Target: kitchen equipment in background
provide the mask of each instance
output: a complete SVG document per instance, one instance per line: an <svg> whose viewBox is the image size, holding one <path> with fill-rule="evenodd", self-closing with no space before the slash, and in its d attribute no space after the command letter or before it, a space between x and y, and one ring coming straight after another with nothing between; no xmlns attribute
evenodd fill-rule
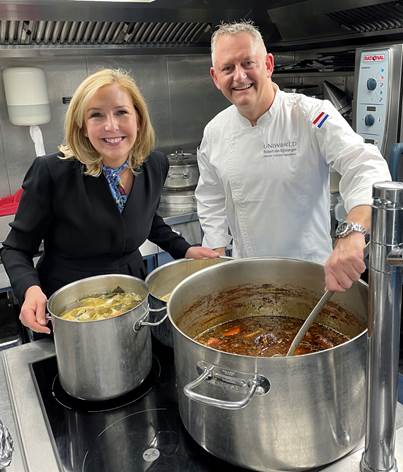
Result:
<svg viewBox="0 0 403 472"><path fill-rule="evenodd" d="M320 85L318 84L312 85L314 84L287 84L281 87L283 91L291 93L300 93L311 97L318 98L322 96L321 89Z"/></svg>
<svg viewBox="0 0 403 472"><path fill-rule="evenodd" d="M363 137L366 142L376 145L380 150L383 156L388 160L390 155L391 147L394 143L403 141L402 130L402 122L403 112L402 103L403 97L401 92L402 80L403 43L383 46L360 48L356 50L356 55L354 103L354 111L353 115L354 129ZM402 176L401 167L398 174Z"/></svg>
<svg viewBox="0 0 403 472"><path fill-rule="evenodd" d="M149 291L149 303L151 308L158 309L162 309L159 314L150 313L150 321L156 321L161 318L166 314L166 310L167 300L161 299L169 295L179 283L189 276L207 267L231 260L233 259L229 257L221 257L214 259L182 259L171 262L157 268L148 275L145 280ZM151 332L160 342L169 347L173 347L171 324L168 318L160 325L155 327L151 327Z"/></svg>
<svg viewBox="0 0 403 472"><path fill-rule="evenodd" d="M185 190L194 189L196 186L198 181L199 173L197 162L197 155L192 153L186 152L179 150L174 153L168 154L168 158L170 166L168 174L164 184L164 189L175 190Z"/></svg>
<svg viewBox="0 0 403 472"><path fill-rule="evenodd" d="M170 166L160 199L159 213L164 217L187 213L192 213L196 211L196 200L194 195L194 191L197 185L199 174L197 163L197 157L196 153L183 151L181 148L172 153L168 154L168 158Z"/></svg>
<svg viewBox="0 0 403 472"><path fill-rule="evenodd" d="M18 126L29 126L31 139L34 143L37 156L45 154L42 134L39 125L50 122L50 108L45 74L43 70L35 67L10 67L3 70L3 80L9 118L11 123Z"/></svg>
<svg viewBox="0 0 403 472"><path fill-rule="evenodd" d="M148 291L144 281L128 275L107 274L79 280L63 287L54 293L48 300L48 309L52 321L60 382L65 391L71 396L82 399L96 401L114 398L132 390L141 384L150 371L152 357L150 332L147 325L135 330L136 324L148 314ZM118 287L126 291L132 291L141 296L142 302L131 310L117 317L96 321L82 322L63 319L58 316L69 306L85 297L110 292Z"/></svg>
<svg viewBox="0 0 403 472"><path fill-rule="evenodd" d="M333 301L352 314L346 319L336 319L331 315L322 321L329 327L338 325L338 331L349 335L350 341L327 350L300 356L263 358L230 354L195 342L193 337L209 327L224 321L225 314L249 314L254 307L262 313L290 312L298 314L304 313L302 305L311 305L322 291L324 274L322 265L289 259L252 258L236 260L205 269L189 277L175 288L168 303L168 313L173 326L175 359L180 416L188 432L205 449L228 462L261 471L303 470L321 466L339 459L355 448L364 435L365 421L365 383L367 306L368 288L362 281L354 284L348 292L335 294ZM261 287L266 296L255 296L254 287Z"/></svg>
<svg viewBox="0 0 403 472"><path fill-rule="evenodd" d="M329 100L335 107L340 114L345 117L348 116L351 111L352 107L350 102L348 99L346 94L340 89L329 81L325 80L322 85L323 87L323 98Z"/></svg>
<svg viewBox="0 0 403 472"><path fill-rule="evenodd" d="M163 217L172 216L184 213L191 213L196 211L197 209L196 199L194 193L194 189L188 190L173 190L163 189L161 195L160 203L159 208L159 212Z"/></svg>

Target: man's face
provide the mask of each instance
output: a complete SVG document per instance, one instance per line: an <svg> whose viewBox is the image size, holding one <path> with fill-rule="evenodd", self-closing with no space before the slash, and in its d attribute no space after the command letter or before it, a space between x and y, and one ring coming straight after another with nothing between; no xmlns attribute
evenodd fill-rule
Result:
<svg viewBox="0 0 403 472"><path fill-rule="evenodd" d="M258 43L249 33L240 33L235 35L224 35L218 38L214 53L214 64L210 71L212 77L216 86L230 102L234 104L244 116L253 118L258 117L266 111L271 104L273 97L273 88L271 80L274 64L273 54L267 54L262 44Z"/></svg>

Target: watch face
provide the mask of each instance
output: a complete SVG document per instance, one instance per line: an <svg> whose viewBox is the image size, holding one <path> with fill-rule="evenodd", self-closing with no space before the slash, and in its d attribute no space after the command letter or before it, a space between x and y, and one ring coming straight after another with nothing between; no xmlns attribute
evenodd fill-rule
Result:
<svg viewBox="0 0 403 472"><path fill-rule="evenodd" d="M344 222L342 222L342 224L341 222L337 228L336 233L337 236L342 236L347 232L348 228L348 223Z"/></svg>

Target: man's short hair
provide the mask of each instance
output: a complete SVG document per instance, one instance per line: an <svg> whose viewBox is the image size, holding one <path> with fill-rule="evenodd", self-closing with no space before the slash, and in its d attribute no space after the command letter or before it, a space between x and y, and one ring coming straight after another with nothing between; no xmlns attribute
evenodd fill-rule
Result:
<svg viewBox="0 0 403 472"><path fill-rule="evenodd" d="M221 23L212 35L211 40L211 54L213 64L214 62L214 56L216 44L219 38L220 37L226 35L236 35L242 33L246 33L250 34L255 41L261 43L265 48L265 45L261 33L251 20L245 20L245 21L229 23Z"/></svg>

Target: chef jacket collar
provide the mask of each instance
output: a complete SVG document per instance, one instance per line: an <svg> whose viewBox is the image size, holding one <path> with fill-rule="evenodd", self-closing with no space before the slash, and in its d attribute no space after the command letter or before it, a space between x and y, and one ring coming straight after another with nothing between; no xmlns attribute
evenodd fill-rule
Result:
<svg viewBox="0 0 403 472"><path fill-rule="evenodd" d="M263 126L269 122L269 121L281 107L282 96L282 92L277 84L273 82L273 86L276 92L271 106L263 115L259 117L254 127ZM238 112L237 114L239 119L239 122L242 128L248 128L252 127L252 126L249 120Z"/></svg>

